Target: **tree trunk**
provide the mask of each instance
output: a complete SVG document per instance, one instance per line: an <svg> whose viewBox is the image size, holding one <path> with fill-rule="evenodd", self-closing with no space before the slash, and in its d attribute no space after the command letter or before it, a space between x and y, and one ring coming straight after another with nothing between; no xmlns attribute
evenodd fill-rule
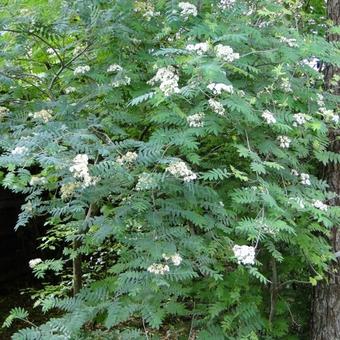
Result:
<svg viewBox="0 0 340 340"><path fill-rule="evenodd" d="M311 340L340 340L340 257L337 257L337 261L332 264L327 282L323 282L318 284L314 291L313 304L312 326L311 329L312 333ZM339 206L340 184L340 164L330 163L326 168L326 177L329 185L329 189L338 195L330 204ZM333 94L340 95L340 90L339 83L335 85L331 85L331 80L335 74L340 74L340 69L328 64L325 69L325 87L333 92ZM328 0L327 5L328 16L336 25L340 25L340 0ZM339 129L331 129L329 132L330 145L329 150L336 153L340 153L340 133ZM336 226L332 229L330 241L334 253L340 252L340 229ZM339 35L332 34L327 38L331 41L340 41Z"/></svg>

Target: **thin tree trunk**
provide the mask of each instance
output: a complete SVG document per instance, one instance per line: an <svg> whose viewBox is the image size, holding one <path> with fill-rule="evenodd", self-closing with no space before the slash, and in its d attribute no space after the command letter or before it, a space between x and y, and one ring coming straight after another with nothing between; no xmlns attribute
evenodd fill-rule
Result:
<svg viewBox="0 0 340 340"><path fill-rule="evenodd" d="M311 340L340 340L340 258L337 258L337 261L332 264L327 282L323 282L317 285L314 291L313 302L312 329ZM329 189L337 194L337 197L329 204L339 206L340 184L340 165L332 163L326 167L326 177L329 185ZM331 84L331 80L335 74L340 74L340 69L328 64L325 70L325 87L330 90L336 95L340 94L339 82L337 85ZM340 25L340 0L328 0L327 5L328 16L336 25ZM330 145L329 150L336 153L340 153L340 133L339 129L331 129L329 132ZM331 232L330 242L334 253L340 252L340 231L339 226L335 226ZM331 41L340 41L339 35L332 34L327 38Z"/></svg>

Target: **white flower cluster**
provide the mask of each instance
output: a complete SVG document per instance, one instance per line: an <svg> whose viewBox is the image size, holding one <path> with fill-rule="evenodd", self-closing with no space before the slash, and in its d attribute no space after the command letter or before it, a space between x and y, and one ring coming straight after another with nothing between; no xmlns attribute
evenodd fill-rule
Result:
<svg viewBox="0 0 340 340"><path fill-rule="evenodd" d="M251 246L241 245L243 246L235 245L233 248L234 256L236 257L239 264L249 265L253 265L255 262L255 248Z"/></svg>
<svg viewBox="0 0 340 340"><path fill-rule="evenodd" d="M66 200L71 197L72 197L75 191L79 186L77 183L65 183L67 184L63 184L60 189L61 194L61 198L62 200Z"/></svg>
<svg viewBox="0 0 340 340"><path fill-rule="evenodd" d="M14 148L11 152L12 155L22 155L27 153L28 152L28 148L24 146L20 147L22 146L18 146Z"/></svg>
<svg viewBox="0 0 340 340"><path fill-rule="evenodd" d="M42 109L42 110L36 112L30 115L34 118L32 119L41 120L46 123L52 119L52 110L47 109L49 110Z"/></svg>
<svg viewBox="0 0 340 340"><path fill-rule="evenodd" d="M124 75L121 79L116 80L112 82L112 86L114 87L118 87L124 85L129 85L131 82L131 78L127 76Z"/></svg>
<svg viewBox="0 0 340 340"><path fill-rule="evenodd" d="M182 178L184 182L189 182L194 180L198 177L197 176L193 171L189 169L185 162L181 161L177 161L172 163L166 168L166 171L172 174L173 176Z"/></svg>
<svg viewBox="0 0 340 340"><path fill-rule="evenodd" d="M204 120L203 122L204 116L205 116L203 112L199 112L201 113L198 113L191 115L187 117L187 122L190 127L203 127L204 125Z"/></svg>
<svg viewBox="0 0 340 340"><path fill-rule="evenodd" d="M221 83L210 83L207 87L209 90L213 92L213 94L218 95L219 95L223 92L226 92L231 94L234 93L234 90L232 85L228 85Z"/></svg>
<svg viewBox="0 0 340 340"><path fill-rule="evenodd" d="M136 190L139 191L152 189L156 187L157 183L155 179L152 175L152 174L147 173L143 173L139 175L137 184L136 185Z"/></svg>
<svg viewBox="0 0 340 340"><path fill-rule="evenodd" d="M319 200L315 200L315 202L313 204L314 207L321 210L322 211L327 211L328 207L328 206L321 201Z"/></svg>
<svg viewBox="0 0 340 340"><path fill-rule="evenodd" d="M70 94L76 92L76 88L71 86L66 88L65 87L65 92L66 94Z"/></svg>
<svg viewBox="0 0 340 340"><path fill-rule="evenodd" d="M306 124L309 119L310 121L310 117L302 113L298 113L293 115L293 121L294 119L293 126L295 127Z"/></svg>
<svg viewBox="0 0 340 340"><path fill-rule="evenodd" d="M225 114L225 110L222 104L222 103L211 98L208 102L212 110L219 115L223 116Z"/></svg>
<svg viewBox="0 0 340 340"><path fill-rule="evenodd" d="M276 123L276 119L273 114L269 110L265 110L264 112L263 110L262 116L265 121L270 125L270 124L274 124Z"/></svg>
<svg viewBox="0 0 340 340"><path fill-rule="evenodd" d="M144 18L148 21L150 21L153 17L161 15L160 14L160 12L156 12L154 7L153 4L148 1L146 2L141 1L137 1L135 4L135 8L134 11L138 13L141 13Z"/></svg>
<svg viewBox="0 0 340 340"><path fill-rule="evenodd" d="M239 59L240 57L239 53L235 53L232 48L233 47L222 45L223 44L218 44L215 48L217 57L231 63L232 62L235 60Z"/></svg>
<svg viewBox="0 0 340 340"><path fill-rule="evenodd" d="M76 67L74 71L74 75L77 75L84 74L90 71L90 66L86 65L82 66L80 66Z"/></svg>
<svg viewBox="0 0 340 340"><path fill-rule="evenodd" d="M69 168L70 171L76 179L81 179L83 182L83 187L87 187L95 183L95 179L90 176L88 168L88 156L85 154L79 154L73 159L72 164Z"/></svg>
<svg viewBox="0 0 340 340"><path fill-rule="evenodd" d="M311 185L310 177L309 174L303 173L300 174L301 184L309 186Z"/></svg>
<svg viewBox="0 0 340 340"><path fill-rule="evenodd" d="M298 47L298 45L296 39L292 38L281 37L280 40L280 42L285 43L290 47Z"/></svg>
<svg viewBox="0 0 340 340"><path fill-rule="evenodd" d="M179 266L181 263L183 259L182 258L178 253L174 253L176 254L169 256L165 254L162 254L162 256L166 261L171 260L172 262L175 266Z"/></svg>
<svg viewBox="0 0 340 340"><path fill-rule="evenodd" d="M29 267L33 269L34 268L39 264L42 263L42 259L41 258L37 258L35 259L31 259L29 262Z"/></svg>
<svg viewBox="0 0 340 340"><path fill-rule="evenodd" d="M49 48L45 51L51 56L56 56L55 50L53 48Z"/></svg>
<svg viewBox="0 0 340 340"><path fill-rule="evenodd" d="M131 164L137 160L138 154L135 152L128 151L126 154L121 156L117 157L116 162L121 165L126 164Z"/></svg>
<svg viewBox="0 0 340 340"><path fill-rule="evenodd" d="M286 136L281 136L281 135L277 137L278 143L279 141L279 146L282 148L289 148L291 143L291 139L290 138Z"/></svg>
<svg viewBox="0 0 340 340"><path fill-rule="evenodd" d="M107 72L110 73L119 72L123 70L123 69L120 65L116 64L114 64L110 65L107 69Z"/></svg>
<svg viewBox="0 0 340 340"><path fill-rule="evenodd" d="M281 79L281 83L280 85L282 90L287 93L291 93L293 91L291 85L291 83L290 83L288 78L283 78Z"/></svg>
<svg viewBox="0 0 340 340"><path fill-rule="evenodd" d="M314 57L313 57L309 59L306 59L302 60L302 64L306 65L315 70L315 71L319 71L319 66L320 60L318 58Z"/></svg>
<svg viewBox="0 0 340 340"><path fill-rule="evenodd" d="M202 55L209 51L209 44L206 42L202 42L204 43L190 44L186 46L186 50L191 51L189 52L194 52L199 55Z"/></svg>
<svg viewBox="0 0 340 340"><path fill-rule="evenodd" d="M6 117L9 111L9 109L5 107L1 106L0 107L0 120L1 120Z"/></svg>
<svg viewBox="0 0 340 340"><path fill-rule="evenodd" d="M220 10L225 10L230 8L235 4L236 0L220 0L220 2L218 4L218 8L222 9Z"/></svg>
<svg viewBox="0 0 340 340"><path fill-rule="evenodd" d="M45 177L36 176L32 176L29 183L32 186L34 186L46 184L46 182L47 182Z"/></svg>
<svg viewBox="0 0 340 340"><path fill-rule="evenodd" d="M318 94L317 97L318 97L317 102L319 106L319 110L321 115L325 118L326 121L331 122L335 124L338 124L339 122L339 115L337 114L332 110L327 109L324 102L324 98L322 94Z"/></svg>
<svg viewBox="0 0 340 340"><path fill-rule="evenodd" d="M148 81L148 84L154 85L156 82L160 82L160 89L164 94L165 96L169 96L174 93L179 93L180 91L178 84L179 78L175 71L174 67L170 66L158 69L156 74L153 78Z"/></svg>
<svg viewBox="0 0 340 340"><path fill-rule="evenodd" d="M186 20L191 16L192 16L196 17L198 13L197 11L197 7L194 5L188 2L179 2L178 6L181 10L180 15Z"/></svg>
<svg viewBox="0 0 340 340"><path fill-rule="evenodd" d="M147 270L149 272L158 275L163 275L168 272L170 271L170 269L168 265L160 263L154 263L148 267Z"/></svg>

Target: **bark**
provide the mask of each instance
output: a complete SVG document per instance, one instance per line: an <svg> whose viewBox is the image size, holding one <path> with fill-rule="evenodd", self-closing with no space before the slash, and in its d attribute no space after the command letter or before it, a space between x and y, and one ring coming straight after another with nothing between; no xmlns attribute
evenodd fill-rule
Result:
<svg viewBox="0 0 340 340"><path fill-rule="evenodd" d="M327 282L320 283L314 290L312 323L311 328L312 333L311 340L336 340L340 339L340 258L336 258L338 259L331 265ZM331 163L325 169L326 177L330 190L336 193L337 197L330 202L331 205L339 205L340 185L340 164ZM331 65L327 65L324 73L325 77L325 87L338 96L340 93L340 84L332 85L331 80L335 74L340 74L340 69ZM336 25L340 25L340 0L328 0L327 5L328 16ZM333 129L329 131L330 146L329 151L340 153L340 133L339 129ZM335 226L331 232L330 243L335 254L340 251L340 230L339 226ZM340 41L339 35L332 34L327 37L331 41Z"/></svg>

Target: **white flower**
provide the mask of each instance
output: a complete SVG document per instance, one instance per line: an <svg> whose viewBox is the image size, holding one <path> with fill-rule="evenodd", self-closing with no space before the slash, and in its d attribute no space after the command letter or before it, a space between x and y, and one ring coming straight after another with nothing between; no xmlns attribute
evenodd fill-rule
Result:
<svg viewBox="0 0 340 340"><path fill-rule="evenodd" d="M32 176L30 182L28 183L32 186L41 185L46 184L46 178L44 177L36 176Z"/></svg>
<svg viewBox="0 0 340 340"><path fill-rule="evenodd" d="M20 147L22 146L16 146L18 147L14 147L16 148L12 150L11 153L13 155L22 155L28 152L28 148L24 146Z"/></svg>
<svg viewBox="0 0 340 340"><path fill-rule="evenodd" d="M302 62L303 64L308 66L316 71L319 71L319 66L320 60L317 58L313 57L309 59L306 59L302 60Z"/></svg>
<svg viewBox="0 0 340 340"><path fill-rule="evenodd" d="M209 99L208 103L212 110L219 115L223 116L225 114L225 110L223 106L220 102L213 99Z"/></svg>
<svg viewBox="0 0 340 340"><path fill-rule="evenodd" d="M88 156L85 154L79 154L73 159L72 164L69 168L70 171L76 179L79 179L83 181L83 187L87 187L93 184L95 184L96 180L96 179L90 176L88 168Z"/></svg>
<svg viewBox="0 0 340 340"><path fill-rule="evenodd" d="M179 78L175 71L174 67L170 66L166 67L165 67L158 69L156 74L153 78L148 81L148 84L154 85L156 82L160 82L160 89L164 94L165 96L169 96L172 94L181 92L180 91L178 85Z"/></svg>
<svg viewBox="0 0 340 340"><path fill-rule="evenodd" d="M182 261L182 257L177 253L171 256L171 260L175 266L179 266L180 265Z"/></svg>
<svg viewBox="0 0 340 340"><path fill-rule="evenodd" d="M248 264L253 265L255 262L255 248L251 246L241 245L243 246L235 245L233 248L234 255L237 259L238 263L241 264L247 265Z"/></svg>
<svg viewBox="0 0 340 340"><path fill-rule="evenodd" d="M194 180L198 177L197 176L193 171L188 168L185 162L181 161L176 161L172 163L166 168L166 171L172 174L173 176L182 178L184 182L189 182Z"/></svg>
<svg viewBox="0 0 340 340"><path fill-rule="evenodd" d="M39 264L42 263L42 259L41 258L37 258L35 259L31 259L29 262L29 267L33 269L35 267Z"/></svg>
<svg viewBox="0 0 340 340"><path fill-rule="evenodd" d="M206 42L202 42L204 43L191 44L187 45L186 48L188 51L197 53L198 55L202 55L209 51L209 44Z"/></svg>
<svg viewBox="0 0 340 340"><path fill-rule="evenodd" d="M280 84L283 91L287 93L289 93L293 91L291 87L291 85L288 78L282 78L281 80L281 84Z"/></svg>
<svg viewBox="0 0 340 340"><path fill-rule="evenodd" d="M110 73L119 72L123 70L123 69L120 65L116 64L114 64L110 65L107 69L107 72Z"/></svg>
<svg viewBox="0 0 340 340"><path fill-rule="evenodd" d="M267 124L274 124L276 123L276 119L272 113L268 110L266 110L262 113L262 117L266 120Z"/></svg>
<svg viewBox="0 0 340 340"><path fill-rule="evenodd" d="M137 160L138 154L135 152L128 151L126 154L116 158L117 163L121 165L126 164L131 164Z"/></svg>
<svg viewBox="0 0 340 340"><path fill-rule="evenodd" d="M137 191L148 190L156 187L157 183L155 179L152 175L152 174L147 173L143 173L139 175L137 184L136 185L136 189Z"/></svg>
<svg viewBox="0 0 340 340"><path fill-rule="evenodd" d="M52 48L48 48L46 51L49 55L54 56L56 56L55 50Z"/></svg>
<svg viewBox="0 0 340 340"><path fill-rule="evenodd" d="M169 266L165 264L166 265L159 263L154 263L148 267L147 270L149 272L158 275L163 275L168 272L170 271L170 270Z"/></svg>
<svg viewBox="0 0 340 340"><path fill-rule="evenodd" d="M180 15L186 20L191 16L197 17L197 10L196 6L190 3L186 2L180 2L178 5L178 6L181 10Z"/></svg>
<svg viewBox="0 0 340 340"><path fill-rule="evenodd" d="M198 113L191 115L187 117L187 122L190 127L203 127L204 125L204 121L203 123L204 116L205 116L203 112L199 112L201 113Z"/></svg>
<svg viewBox="0 0 340 340"><path fill-rule="evenodd" d="M225 10L230 8L235 4L236 0L220 0L219 4L218 2L218 6L221 10Z"/></svg>
<svg viewBox="0 0 340 340"><path fill-rule="evenodd" d="M71 197L72 197L75 191L79 186L79 184L75 183L66 183L68 184L63 184L60 189L61 194L61 198L62 200L66 200Z"/></svg>
<svg viewBox="0 0 340 340"><path fill-rule="evenodd" d="M74 71L74 75L84 74L90 71L90 66L86 65L82 66L80 66L76 67Z"/></svg>
<svg viewBox="0 0 340 340"><path fill-rule="evenodd" d="M222 93L223 92L231 93L231 95L234 91L233 87L232 85L228 85L221 83L211 83L206 87L214 93L212 94L218 95Z"/></svg>
<svg viewBox="0 0 340 340"><path fill-rule="evenodd" d="M303 173L300 174L301 184L309 186L311 185L310 177L309 174Z"/></svg>
<svg viewBox="0 0 340 340"><path fill-rule="evenodd" d="M296 39L291 38L281 37L280 40L280 42L285 43L290 47L298 47L298 45L296 41Z"/></svg>
<svg viewBox="0 0 340 340"><path fill-rule="evenodd" d="M0 120L6 117L9 112L9 109L5 107L1 106L0 107Z"/></svg>
<svg viewBox="0 0 340 340"><path fill-rule="evenodd" d="M293 126L304 125L309 119L309 117L302 113L296 113L298 114L294 114L293 117L294 123L293 121Z"/></svg>
<svg viewBox="0 0 340 340"><path fill-rule="evenodd" d="M114 87L118 87L124 85L129 85L131 81L131 78L127 76L124 76L120 79L116 80L112 82L112 86Z"/></svg>
<svg viewBox="0 0 340 340"><path fill-rule="evenodd" d="M53 118L52 114L52 110L47 110L43 109L41 110L36 112L31 115L34 118L32 119L41 120L46 123L52 119Z"/></svg>
<svg viewBox="0 0 340 340"><path fill-rule="evenodd" d="M76 92L76 88L71 86L66 88L65 89L65 93L68 94Z"/></svg>
<svg viewBox="0 0 340 340"><path fill-rule="evenodd" d="M321 210L322 211L327 211L328 207L328 206L321 201L319 200L315 200L315 202L313 204L314 207Z"/></svg>
<svg viewBox="0 0 340 340"><path fill-rule="evenodd" d="M231 63L232 62L235 60L239 59L240 57L239 53L234 53L232 47L223 45L222 44L218 44L215 48L217 57Z"/></svg>
<svg viewBox="0 0 340 340"><path fill-rule="evenodd" d="M296 169L292 169L291 172L292 175L297 177L298 175L299 177L299 174L297 170Z"/></svg>
<svg viewBox="0 0 340 340"><path fill-rule="evenodd" d="M278 136L277 139L281 148L288 148L290 147L291 139L289 137L285 136Z"/></svg>

